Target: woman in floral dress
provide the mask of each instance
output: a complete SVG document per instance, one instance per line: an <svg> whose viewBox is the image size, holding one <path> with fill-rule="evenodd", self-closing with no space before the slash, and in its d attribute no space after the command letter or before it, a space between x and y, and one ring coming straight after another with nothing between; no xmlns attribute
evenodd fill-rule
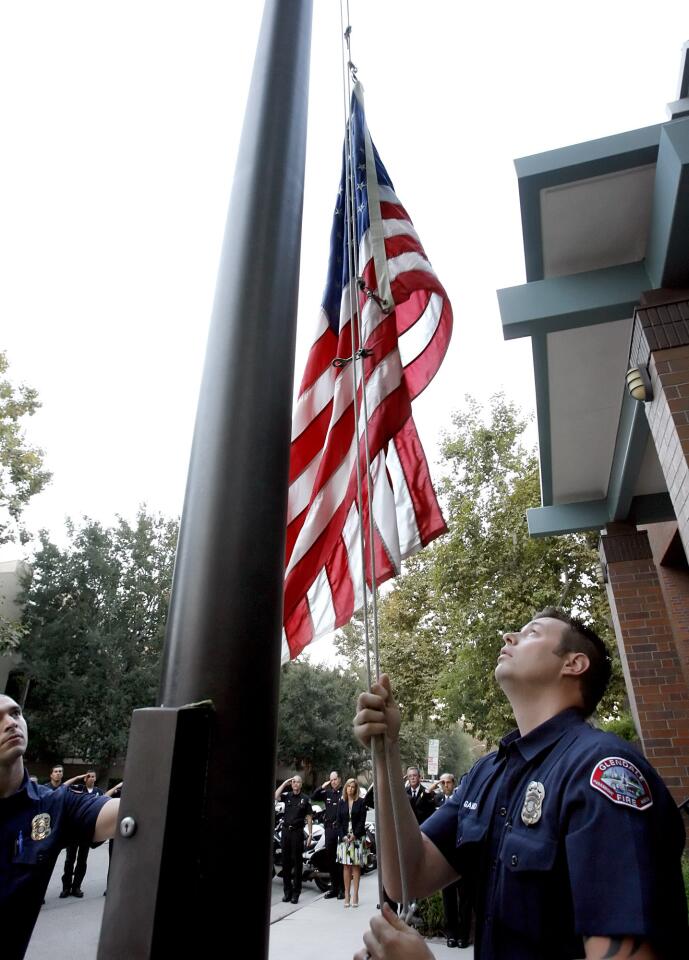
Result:
<svg viewBox="0 0 689 960"><path fill-rule="evenodd" d="M343 874L345 898L344 907L358 907L358 895L361 872L366 861L367 853L365 838L366 807L363 799L359 799L359 784L353 777L346 781L341 799L338 804L337 817L338 835L337 862L343 864Z"/></svg>

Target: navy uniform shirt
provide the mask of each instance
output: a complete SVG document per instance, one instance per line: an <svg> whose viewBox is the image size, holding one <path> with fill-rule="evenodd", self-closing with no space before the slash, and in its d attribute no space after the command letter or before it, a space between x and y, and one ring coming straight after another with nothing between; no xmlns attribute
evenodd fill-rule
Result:
<svg viewBox="0 0 689 960"><path fill-rule="evenodd" d="M312 815L312 809L310 801L307 795L302 790L298 795L291 791L284 791L281 796L284 803L284 824L290 827L300 826L304 828L305 820L307 815Z"/></svg>
<svg viewBox="0 0 689 960"><path fill-rule="evenodd" d="M337 831L337 816L338 804L342 794L342 787L334 789L329 785L326 787L319 787L311 796L311 801L320 801L324 802L324 807L323 820L326 831Z"/></svg>
<svg viewBox="0 0 689 960"><path fill-rule="evenodd" d="M103 796L103 791L99 787L95 786L89 791L85 784L83 782L70 785L69 789L78 794L94 796Z"/></svg>
<svg viewBox="0 0 689 960"><path fill-rule="evenodd" d="M664 956L689 956L686 903L680 865L685 833L678 809L656 772L627 742L590 726L575 708L560 713L521 738L516 730L501 742L499 750L478 761L452 796L421 828L460 875L469 878L476 893L477 922L475 960L569 960L585 956L583 937L629 935L646 939Z"/></svg>
<svg viewBox="0 0 689 960"><path fill-rule="evenodd" d="M0 955L3 960L20 960L24 955L59 851L69 842L89 843L92 839L98 814L109 798L80 795L63 787L55 789L33 783L25 772L23 783L16 793L0 800Z"/></svg>

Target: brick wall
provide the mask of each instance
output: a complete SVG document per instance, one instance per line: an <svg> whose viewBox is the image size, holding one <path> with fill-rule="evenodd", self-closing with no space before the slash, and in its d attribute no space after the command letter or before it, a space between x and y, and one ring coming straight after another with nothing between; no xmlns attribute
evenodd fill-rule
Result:
<svg viewBox="0 0 689 960"><path fill-rule="evenodd" d="M658 570L659 578L672 626L679 661L685 684L689 685L689 572L661 566Z"/></svg>
<svg viewBox="0 0 689 960"><path fill-rule="evenodd" d="M685 682L689 687L689 568L678 531L676 521L653 524L639 528L647 533L670 621L677 651Z"/></svg>
<svg viewBox="0 0 689 960"><path fill-rule="evenodd" d="M601 538L601 551L608 569L608 593L633 714L645 754L659 772L678 802L689 796L689 690L685 681L662 588L647 535L632 528L628 532L607 534Z"/></svg>
<svg viewBox="0 0 689 960"><path fill-rule="evenodd" d="M658 456L673 506L685 552L689 557L689 395L689 291L659 289L642 294L640 306L635 310L630 353L630 366L648 366L653 390L653 400L645 404L645 410Z"/></svg>
<svg viewBox="0 0 689 960"><path fill-rule="evenodd" d="M658 351L651 353L649 368L654 395L654 400L646 405L646 413L660 463L675 512L685 552L689 556L689 465L687 458L689 451L689 345Z"/></svg>

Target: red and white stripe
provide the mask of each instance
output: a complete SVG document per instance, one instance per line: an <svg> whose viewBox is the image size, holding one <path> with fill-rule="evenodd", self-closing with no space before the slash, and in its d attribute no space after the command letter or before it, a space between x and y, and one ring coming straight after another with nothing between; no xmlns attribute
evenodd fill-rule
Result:
<svg viewBox="0 0 689 960"><path fill-rule="evenodd" d="M452 307L424 252L413 225L393 191L368 178L370 228L360 243L358 263L367 286L395 307L387 313L353 286L342 293L339 336L335 336L322 312L294 411L291 454L284 603L283 659L295 658L307 644L347 623L354 612L362 606L364 594L359 528L359 509L363 514L365 535L368 539L368 511L373 511L376 578L379 583L399 573L402 560L422 548L446 529L430 478L426 460L411 414L411 402L434 377L448 346L452 325ZM351 364L335 369L333 359L352 356L351 302L357 299L361 312L363 345L372 352L363 362L372 481L371 505L366 491L361 362L357 362L356 401L359 413L359 438L355 437L352 372ZM357 504L356 462L358 450L364 478L363 503ZM365 577L371 583L369 547L366 543Z"/></svg>

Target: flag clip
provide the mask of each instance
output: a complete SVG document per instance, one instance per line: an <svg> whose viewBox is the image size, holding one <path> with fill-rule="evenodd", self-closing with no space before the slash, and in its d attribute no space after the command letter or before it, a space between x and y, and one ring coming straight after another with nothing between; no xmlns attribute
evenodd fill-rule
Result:
<svg viewBox="0 0 689 960"><path fill-rule="evenodd" d="M366 284L363 278L359 276L358 281L359 289L364 293L368 299L375 301L382 311L386 312L388 308L388 301L380 297L371 290Z"/></svg>

